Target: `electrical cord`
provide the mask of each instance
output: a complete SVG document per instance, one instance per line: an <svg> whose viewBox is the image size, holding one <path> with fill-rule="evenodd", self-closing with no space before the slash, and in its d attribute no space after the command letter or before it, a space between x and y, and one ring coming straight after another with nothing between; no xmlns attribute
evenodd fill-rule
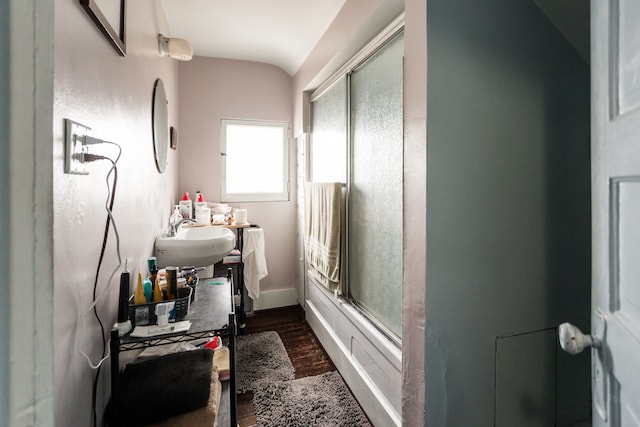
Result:
<svg viewBox="0 0 640 427"><path fill-rule="evenodd" d="M96 320L100 326L102 341L101 359L94 365L88 355L79 348L80 353L86 358L91 368L96 370L92 386L92 413L93 425L97 427L97 387L100 375L102 363L111 356L109 351L107 354L108 342L106 337L103 323L97 311L97 305L111 285L115 275L119 270L122 264L120 252L120 242L119 235L116 223L112 213L114 203L117 184L117 163L122 153L122 149L118 144L106 141L101 142L114 145L119 149L118 155L115 160L110 159L109 157L87 153L83 154L83 161L88 162L100 160L106 160L111 162L112 166L106 176L107 190L107 198L105 203L105 207L107 214L101 250L95 276L92 297L93 301L89 308L82 314L83 332L83 339L86 332L86 317L92 310ZM106 249L110 226L112 223L116 241L116 252L118 263L112 272L107 282L107 286L96 297L99 276ZM109 180L113 173L113 188L110 187Z"/></svg>
<svg viewBox="0 0 640 427"><path fill-rule="evenodd" d="M117 163L121 154L121 150L120 145L104 141L107 143L112 144L119 148L119 153L115 161L107 157L88 153L85 154L85 161L88 162L99 160L106 160L112 162L112 167L106 177L108 194L105 206L108 216L106 220L102 246L94 282L93 293L93 302L86 311L82 314L83 328L83 334L86 334L86 315L93 311L96 318L101 327L103 342L102 358L96 364L92 363L91 358L84 352L80 349L79 351L87 360L92 369L98 369L103 362L110 356L105 354L107 341L102 322L98 315L96 306L110 287L113 281L115 275L121 267L122 263L120 252L120 245L118 229L112 214L112 209L115 196L115 190L117 183ZM112 222L116 240L116 252L118 263L108 279L107 285L96 298L96 295L99 275L106 248L109 229ZM114 175L113 192L109 184L109 179L112 174Z"/></svg>

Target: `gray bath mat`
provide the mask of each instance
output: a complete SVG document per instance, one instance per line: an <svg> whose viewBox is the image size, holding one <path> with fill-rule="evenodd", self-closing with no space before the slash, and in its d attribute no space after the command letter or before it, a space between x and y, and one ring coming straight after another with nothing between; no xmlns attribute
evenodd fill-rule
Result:
<svg viewBox="0 0 640 427"><path fill-rule="evenodd" d="M308 427L335 427L339 426L350 427L369 427L370 424L337 371L333 371L325 374L283 382L268 384L254 392L254 404L258 427Z"/></svg>
<svg viewBox="0 0 640 427"><path fill-rule="evenodd" d="M236 386L238 393L257 390L269 383L295 379L295 372L284 346L277 332L267 332L238 336L236 346Z"/></svg>

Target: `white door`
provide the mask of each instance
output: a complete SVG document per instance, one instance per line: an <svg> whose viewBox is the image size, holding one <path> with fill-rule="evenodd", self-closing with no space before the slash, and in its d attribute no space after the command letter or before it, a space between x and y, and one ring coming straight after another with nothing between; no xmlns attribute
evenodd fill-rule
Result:
<svg viewBox="0 0 640 427"><path fill-rule="evenodd" d="M592 333L601 346L592 352L593 376L593 426L640 426L640 0L592 0L592 155L593 236Z"/></svg>

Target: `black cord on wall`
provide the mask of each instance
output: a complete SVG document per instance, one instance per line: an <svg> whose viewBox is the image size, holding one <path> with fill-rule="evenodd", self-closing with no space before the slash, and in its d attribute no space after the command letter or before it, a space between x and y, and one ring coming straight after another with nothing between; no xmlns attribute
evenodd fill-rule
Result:
<svg viewBox="0 0 640 427"><path fill-rule="evenodd" d="M108 215L106 220L103 237L103 240L93 286L93 303L95 303L97 296L97 289L100 272L106 249L112 216ZM93 426L97 427L97 390L101 369L101 363L96 370L92 386L92 416ZM118 173L117 172L116 162L106 157L100 156L95 156L89 159L85 158L85 161L102 160L102 159L111 161L112 165L112 170L114 174L112 188L108 208L111 213L114 204ZM101 359L105 357L107 344L104 326L97 310L97 306L94 304L93 309L96 320L100 326L102 341Z"/></svg>

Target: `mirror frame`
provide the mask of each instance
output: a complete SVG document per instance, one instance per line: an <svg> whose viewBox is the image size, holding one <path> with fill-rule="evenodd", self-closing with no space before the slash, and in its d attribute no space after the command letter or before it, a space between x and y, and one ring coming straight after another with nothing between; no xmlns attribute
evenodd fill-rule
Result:
<svg viewBox="0 0 640 427"><path fill-rule="evenodd" d="M170 132L168 110L168 102L162 81L159 77L154 83L152 107L152 125L153 139L154 157L157 169L159 173L165 173L168 162L168 152L170 141Z"/></svg>
<svg viewBox="0 0 640 427"><path fill-rule="evenodd" d="M126 57L126 30L126 0L110 0L112 1L120 1L119 26L119 33L113 28L113 24L109 22L99 7L95 0L79 0L80 3L87 12L104 36L109 40L120 56Z"/></svg>

